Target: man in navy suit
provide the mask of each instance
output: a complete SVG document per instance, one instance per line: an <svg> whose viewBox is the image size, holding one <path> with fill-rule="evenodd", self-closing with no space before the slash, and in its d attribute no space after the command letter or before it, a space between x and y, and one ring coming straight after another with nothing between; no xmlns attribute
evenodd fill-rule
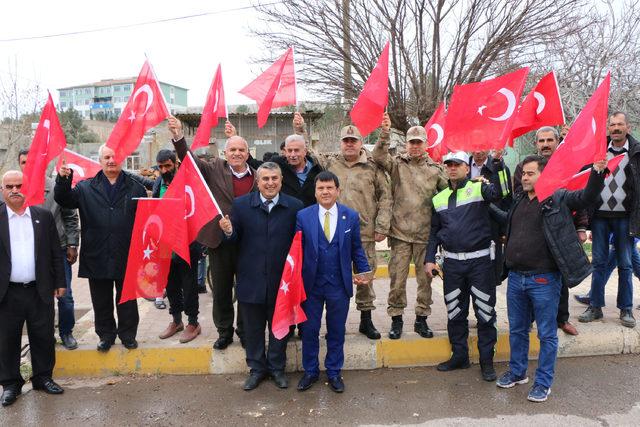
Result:
<svg viewBox="0 0 640 427"><path fill-rule="evenodd" d="M251 373L244 383L243 389L248 391L254 389L270 374L278 388L288 388L288 382L284 372L286 360L287 337L280 340L273 335L271 325L280 281L288 253L295 232L296 214L304 207L302 202L281 192L282 184L282 171L276 163L266 162L259 167L256 174L259 192L253 192L237 198L233 202L230 219L228 215L221 219L219 224L227 239L233 239L237 244L238 250L236 284L236 294L243 322L246 358ZM269 336L268 348L265 353L265 328L268 324Z"/></svg>
<svg viewBox="0 0 640 427"><path fill-rule="evenodd" d="M336 174L323 170L315 179L316 204L302 210L297 215L296 231L301 229L303 241L303 266L302 273L307 299L302 305L308 320L302 324L302 346L304 375L298 383L298 390L303 391L311 387L319 379L319 334L323 310L326 305L327 341L327 353L325 363L329 384L333 391L340 393L344 391L344 384L340 374L344 361L343 347L345 339L346 321L349 309L349 301L353 294L353 283L360 285L369 283L371 279L371 271L361 243L360 234L359 217L357 212L343 205L336 203L339 195L339 182ZM352 278L352 261L358 274Z"/></svg>

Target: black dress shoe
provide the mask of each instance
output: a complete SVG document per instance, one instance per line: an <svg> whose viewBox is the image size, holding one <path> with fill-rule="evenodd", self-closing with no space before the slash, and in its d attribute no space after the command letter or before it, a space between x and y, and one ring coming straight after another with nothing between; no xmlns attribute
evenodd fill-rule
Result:
<svg viewBox="0 0 640 427"><path fill-rule="evenodd" d="M305 373L303 377L300 380L297 386L297 390L302 391L309 389L314 383L318 381L318 377L317 375L315 376Z"/></svg>
<svg viewBox="0 0 640 427"><path fill-rule="evenodd" d="M337 393L341 393L344 392L345 387L342 379L339 375L338 377L328 378L328 382L330 387L333 391Z"/></svg>
<svg viewBox="0 0 640 427"><path fill-rule="evenodd" d="M244 383L243 388L245 391L249 391L255 389L266 377L266 375L261 373L251 373L247 378Z"/></svg>
<svg viewBox="0 0 640 427"><path fill-rule="evenodd" d="M283 372L275 372L271 374L272 378L277 387L281 389L285 389L288 388L288 380L286 376Z"/></svg>
<svg viewBox="0 0 640 427"><path fill-rule="evenodd" d="M402 316L393 316L392 319L391 330L390 328L389 337L391 339L398 339L401 337L403 328L403 323Z"/></svg>
<svg viewBox="0 0 640 427"><path fill-rule="evenodd" d="M427 323L427 316L417 316L416 320L414 324L414 331L424 338L433 338L433 332L429 327Z"/></svg>
<svg viewBox="0 0 640 427"><path fill-rule="evenodd" d="M62 394L65 390L50 378L44 378L46 379L32 380L33 388L35 390L40 390L44 391L48 394Z"/></svg>
<svg viewBox="0 0 640 427"><path fill-rule="evenodd" d="M77 349L78 345L77 341L76 340L71 333L63 335L60 336L62 344L67 350L72 350Z"/></svg>
<svg viewBox="0 0 640 427"><path fill-rule="evenodd" d="M214 342L213 347L214 349L221 350L225 349L233 342L233 338L231 337L220 337Z"/></svg>
<svg viewBox="0 0 640 427"><path fill-rule="evenodd" d="M17 400L17 396L21 394L21 388L16 386L6 386L3 391L1 401L2 406L8 406L12 404Z"/></svg>
<svg viewBox="0 0 640 427"><path fill-rule="evenodd" d="M453 358L453 357L447 361L441 363L437 365L437 371L445 372L460 369L466 369L470 367L470 363L468 358Z"/></svg>
<svg viewBox="0 0 640 427"><path fill-rule="evenodd" d="M97 350L101 352L108 352L113 344L113 342L111 341L101 340L98 344L97 346Z"/></svg>
<svg viewBox="0 0 640 427"><path fill-rule="evenodd" d="M578 295L574 295L574 299L581 304L586 305L590 305L590 295L588 294L583 294L585 295L576 294Z"/></svg>
<svg viewBox="0 0 640 427"><path fill-rule="evenodd" d="M480 362L481 368L482 377L484 381L491 382L496 381L497 377L497 375L493 365L493 362Z"/></svg>
<svg viewBox="0 0 640 427"><path fill-rule="evenodd" d="M122 341L122 343L125 348L129 350L137 349L138 347L138 342L134 339L130 340Z"/></svg>

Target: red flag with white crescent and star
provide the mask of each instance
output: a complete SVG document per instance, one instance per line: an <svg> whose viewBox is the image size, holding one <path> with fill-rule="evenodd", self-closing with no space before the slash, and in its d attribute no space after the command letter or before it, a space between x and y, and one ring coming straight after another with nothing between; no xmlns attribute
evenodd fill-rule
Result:
<svg viewBox="0 0 640 427"><path fill-rule="evenodd" d="M426 150L429 156L436 162L441 162L443 157L448 151L446 147L443 143L444 137L444 131L446 114L445 109L445 103L442 102L429 120L424 126L427 133L427 145Z"/></svg>
<svg viewBox="0 0 640 427"><path fill-rule="evenodd" d="M257 117L258 127L261 128L265 125L272 108L276 108L291 105L295 105L297 101L296 94L296 82L294 52L293 47L290 47L283 55L258 77L238 92L248 97L255 100L258 105L258 112Z"/></svg>
<svg viewBox="0 0 640 427"><path fill-rule="evenodd" d="M586 164L590 164L606 157L607 144L606 140L607 130L608 103L610 86L610 72L593 94L574 122L565 138L553 154L537 181L535 187L536 196L541 201L552 195L558 188L565 188L571 180Z"/></svg>
<svg viewBox="0 0 640 427"><path fill-rule="evenodd" d="M115 162L120 163L138 147L146 131L162 122L170 115L168 108L151 64L146 60L137 79L132 93L108 139L106 145L115 151Z"/></svg>
<svg viewBox="0 0 640 427"><path fill-rule="evenodd" d="M536 130L543 126L548 126L561 125L565 123L565 119L559 89L554 70L543 77L529 94L525 97L518 110L511 134L511 146L514 139L528 132Z"/></svg>
<svg viewBox="0 0 640 427"><path fill-rule="evenodd" d="M202 227L211 221L222 212L192 157L190 151L182 162L172 181L164 195L162 200L169 199L179 199L183 203L180 210L166 209L161 202L155 213L163 219L166 229L161 239L167 245L186 262L190 264L189 245L195 240Z"/></svg>
<svg viewBox="0 0 640 427"><path fill-rule="evenodd" d="M65 161L67 167L73 170L72 188L79 182L86 179L94 177L102 168L100 163L65 148L59 157L56 166L57 173L62 165L63 160Z"/></svg>
<svg viewBox="0 0 640 427"><path fill-rule="evenodd" d="M146 298L154 298L162 296L167 283L171 260L171 249L162 243L161 238L164 233L166 226L161 218L153 213L161 202L165 203L172 203L163 199L138 199L135 219L131 239L122 293L119 304L141 297ZM179 201L175 200L172 202L177 206Z"/></svg>
<svg viewBox="0 0 640 427"><path fill-rule="evenodd" d="M517 110L529 69L525 67L517 71L484 81L455 86L446 115L444 143L450 151L478 151L496 149L503 149L510 137Z"/></svg>
<svg viewBox="0 0 640 427"><path fill-rule="evenodd" d="M61 153L66 146L66 139L58 118L57 113L50 93L44 107L32 142L29 148L29 152L23 174L23 188L22 192L25 197L25 206L34 206L45 202L45 176L47 167L50 162Z"/></svg>
<svg viewBox="0 0 640 427"><path fill-rule="evenodd" d="M212 128L218 126L218 119L228 117L223 85L221 69L219 64L217 70L209 90L201 118L201 120L190 148L192 151L202 147L208 147Z"/></svg>
<svg viewBox="0 0 640 427"><path fill-rule="evenodd" d="M302 231L297 231L292 242L285 264L278 291L272 321L272 332L277 339L282 339L289 333L291 325L295 325L308 320L301 306L301 303L306 300L306 296L302 276L303 253L302 248Z"/></svg>

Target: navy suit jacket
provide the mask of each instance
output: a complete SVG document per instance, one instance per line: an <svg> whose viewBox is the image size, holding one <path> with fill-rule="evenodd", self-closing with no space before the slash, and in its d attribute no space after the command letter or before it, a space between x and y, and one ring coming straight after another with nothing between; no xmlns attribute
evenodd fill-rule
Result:
<svg viewBox="0 0 640 427"><path fill-rule="evenodd" d="M237 198L233 202L231 214L233 229L233 233L228 239L236 241L238 246L238 253L236 275L236 291L237 301L245 303L275 305L278 288L286 260L295 231L296 217L297 212L304 207L302 202L297 199L280 192L277 204L273 206L270 213L262 204L259 192L253 192Z"/></svg>
<svg viewBox="0 0 640 427"><path fill-rule="evenodd" d="M355 264L355 268L358 273L363 273L371 271L361 243L359 216L357 212L341 204L337 204L338 210L338 220L335 234L339 240L340 264L344 287L349 297L353 296L352 262ZM310 292L315 284L318 271L318 244L320 225L319 216L319 205L315 204L298 212L297 217L296 231L302 230L303 254L303 267L302 274L306 292Z"/></svg>

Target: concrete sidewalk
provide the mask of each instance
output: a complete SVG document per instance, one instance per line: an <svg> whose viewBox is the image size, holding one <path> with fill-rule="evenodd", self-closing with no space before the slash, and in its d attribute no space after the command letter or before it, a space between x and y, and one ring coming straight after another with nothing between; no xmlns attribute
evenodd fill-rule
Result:
<svg viewBox="0 0 640 427"><path fill-rule="evenodd" d="M237 338L232 345L223 351L213 350L212 345L217 336L212 320L212 293L200 294L200 320L203 334L189 344L179 344L177 335L167 340L157 338L171 320L168 310L157 310L152 302L139 299L140 325L138 333L139 348L130 352L118 343L106 354L97 352L95 347L98 339L93 328L93 317L87 280L74 278L73 291L77 312L84 315L78 318L74 333L81 346L76 350L68 351L58 344L55 377L80 376L101 376L136 373L169 374L247 373L243 350ZM416 280L410 277L407 286L409 307L404 316L405 324L403 337L399 340L388 340L387 335L391 320L385 311L389 285L389 279L382 277L375 280L377 298L372 320L383 336L382 340L372 341L358 333L359 315L352 300L347 326L347 336L345 346L345 369L371 369L385 367L430 366L447 359L451 355L446 329L446 311L444 307L441 278L434 279L432 314L427 321L435 333L434 339L423 339L413 332ZM617 276L615 272L607 287L607 305L604 309L605 321L588 324L577 323L577 317L585 308L574 301L573 294L588 292L590 279L571 290L570 303L571 320L581 333L577 337L568 336L560 331L559 357L640 353L640 327L633 329L624 328L619 323L615 300L617 289ZM508 360L509 352L505 281L498 289L496 307L499 336L495 360ZM287 354L289 371L301 370L301 341L295 338L290 340ZM471 328L470 345L473 359L477 361L474 313L469 315ZM531 356L536 357L539 346L534 329L531 335ZM386 265L378 269L378 276L386 276ZM321 354L324 350L324 340L321 339Z"/></svg>

